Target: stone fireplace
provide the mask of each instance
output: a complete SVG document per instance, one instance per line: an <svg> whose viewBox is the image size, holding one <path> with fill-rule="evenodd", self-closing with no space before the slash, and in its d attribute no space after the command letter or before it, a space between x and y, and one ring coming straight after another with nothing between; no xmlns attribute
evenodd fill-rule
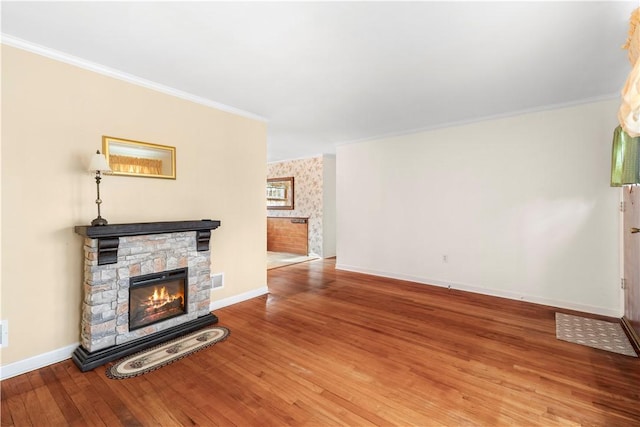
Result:
<svg viewBox="0 0 640 427"><path fill-rule="evenodd" d="M189 221L123 224L100 226L79 226L75 228L76 232L84 236L84 292L81 323L81 344L73 355L74 362L85 371L216 322L218 318L209 311L211 284L209 239L212 231L220 225L219 221L204 220L200 221Z"/></svg>

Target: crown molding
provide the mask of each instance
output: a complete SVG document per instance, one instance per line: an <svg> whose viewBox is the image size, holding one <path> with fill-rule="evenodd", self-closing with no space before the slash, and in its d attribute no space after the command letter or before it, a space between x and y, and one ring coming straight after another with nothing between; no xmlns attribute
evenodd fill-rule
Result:
<svg viewBox="0 0 640 427"><path fill-rule="evenodd" d="M268 120L262 116L220 103L186 92L164 85L118 70L96 63L62 52L12 36L4 33L0 33L1 43L8 46L20 49L75 66L100 74L172 96L237 115L263 122L268 122Z"/></svg>
<svg viewBox="0 0 640 427"><path fill-rule="evenodd" d="M313 154L306 156L290 158L278 160L268 160L267 163L268 165L273 164L290 162L307 160L315 158L327 156L331 156L335 157L335 154L321 153L316 153L318 154Z"/></svg>
<svg viewBox="0 0 640 427"><path fill-rule="evenodd" d="M340 141L333 142L335 148L348 145L374 141L432 131L469 125L482 122L505 119L523 115L563 109L593 103L612 100L620 98L620 93L613 93L561 103L550 104L541 106L502 113L457 121L448 122L429 126L392 132L360 138L352 140Z"/></svg>

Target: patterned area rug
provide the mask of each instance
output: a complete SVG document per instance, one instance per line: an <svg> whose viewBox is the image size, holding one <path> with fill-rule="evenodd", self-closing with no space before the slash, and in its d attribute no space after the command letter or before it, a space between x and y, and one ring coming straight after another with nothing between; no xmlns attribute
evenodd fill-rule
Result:
<svg viewBox="0 0 640 427"><path fill-rule="evenodd" d="M638 357L627 337L620 324L576 316L560 313L556 313L556 336L558 339L591 347L630 356Z"/></svg>
<svg viewBox="0 0 640 427"><path fill-rule="evenodd" d="M167 365L196 352L223 340L227 338L230 332L226 327L215 326L200 330L176 339L167 342L142 352L133 355L121 360L114 365L106 369L106 374L109 378L116 379L120 379L129 378L141 375Z"/></svg>

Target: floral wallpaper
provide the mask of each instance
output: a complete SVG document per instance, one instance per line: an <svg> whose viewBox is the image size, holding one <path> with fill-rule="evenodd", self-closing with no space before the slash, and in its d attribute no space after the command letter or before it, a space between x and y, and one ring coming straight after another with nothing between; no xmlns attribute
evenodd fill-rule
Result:
<svg viewBox="0 0 640 427"><path fill-rule="evenodd" d="M322 228L323 220L323 160L321 156L312 158L272 163L267 164L267 178L273 178L294 177L294 210L268 210L266 215L274 217L308 217L309 253L322 257L323 247L323 232Z"/></svg>

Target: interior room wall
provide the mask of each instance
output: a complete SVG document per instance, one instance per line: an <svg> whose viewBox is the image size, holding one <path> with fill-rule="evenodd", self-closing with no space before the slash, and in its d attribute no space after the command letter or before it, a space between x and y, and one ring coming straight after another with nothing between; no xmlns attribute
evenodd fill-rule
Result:
<svg viewBox="0 0 640 427"><path fill-rule="evenodd" d="M294 177L294 210L267 210L267 216L278 217L308 217L309 253L323 258L323 156L278 162L267 163L267 178Z"/></svg>
<svg viewBox="0 0 640 427"><path fill-rule="evenodd" d="M222 226L213 232L211 241L212 273L224 272L224 288L212 292L212 300L217 301L266 289L265 252L264 178L266 174L266 123L197 104L18 49L2 46L2 262L1 317L10 321L9 346L1 349L2 366L78 344L82 293L83 257L83 239L74 232L74 226L87 224L97 216L95 179L86 169L91 155L101 148L102 135L175 146L177 151L177 180L105 176L101 183L102 214L111 224L211 218L222 221Z"/></svg>
<svg viewBox="0 0 640 427"><path fill-rule="evenodd" d="M340 146L337 150L337 268L405 279L615 316L621 315L620 300L618 190L609 186L611 143L616 121L617 100L610 100L394 137Z"/></svg>
<svg viewBox="0 0 640 427"><path fill-rule="evenodd" d="M323 222L322 226L323 232L323 257L327 258L336 256L336 159L335 155L323 155L323 208Z"/></svg>

